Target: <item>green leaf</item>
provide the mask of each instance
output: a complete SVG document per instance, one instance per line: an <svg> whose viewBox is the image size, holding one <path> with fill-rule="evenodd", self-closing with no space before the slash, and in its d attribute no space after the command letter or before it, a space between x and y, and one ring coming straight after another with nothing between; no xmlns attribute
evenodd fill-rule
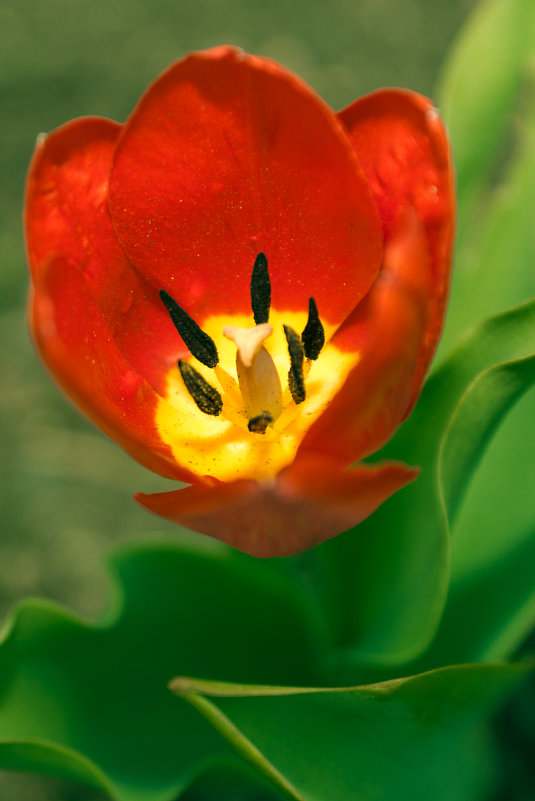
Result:
<svg viewBox="0 0 535 801"><path fill-rule="evenodd" d="M452 550L452 575L448 600L440 627L430 650L418 666L423 668L443 664L444 660L465 661L506 658L516 650L532 629L535 619L535 504L530 477L534 475L535 461L532 438L525 433L532 430L535 410L535 394L532 389L505 422L478 471L453 529Z"/></svg>
<svg viewBox="0 0 535 801"><path fill-rule="evenodd" d="M439 631L432 646L421 662L422 666L441 664L446 657L461 660L474 658L495 659L512 652L529 632L535 619L535 588L534 583L535 559L535 530L529 536L498 561L487 565L469 577L462 576L453 581L448 602Z"/></svg>
<svg viewBox="0 0 535 801"><path fill-rule="evenodd" d="M535 475L535 455L532 438L528 435L532 429L535 416L535 390L531 389L517 404L501 425L477 471L455 522L452 541L452 579L469 577L502 560L535 532L535 496L531 490L532 484L531 477Z"/></svg>
<svg viewBox="0 0 535 801"><path fill-rule="evenodd" d="M444 498L450 522L454 519L467 485L467 476L471 475L478 464L483 450L511 406L535 381L535 355L491 366L481 372L466 390L457 408L451 417L444 437L440 463L440 467ZM474 437L475 420L480 437ZM499 329L491 335L500 334Z"/></svg>
<svg viewBox="0 0 535 801"><path fill-rule="evenodd" d="M244 761L240 761L235 764L227 763L217 764L204 770L192 783L180 797L182 801L280 801L285 798L284 794L270 783L265 776L257 771Z"/></svg>
<svg viewBox="0 0 535 801"><path fill-rule="evenodd" d="M366 522L353 531L321 547L318 580L330 617L340 662L393 664L414 658L425 649L436 631L445 602L448 583L449 523L497 424L514 402L535 380L535 305L534 301L489 320L477 328L430 379L414 412L379 456L399 458L422 467L422 474L414 484L396 495Z"/></svg>
<svg viewBox="0 0 535 801"><path fill-rule="evenodd" d="M171 801L205 769L237 763L230 750L195 713L168 693L167 683L176 670L245 681L305 682L314 680L320 646L308 599L284 570L221 547L206 552L201 548L168 545L141 548L122 553L112 562L117 583L114 604L100 625L88 625L48 602L28 601L19 606L5 628L0 653L0 768L38 771L87 782L117 801Z"/></svg>
<svg viewBox="0 0 535 801"><path fill-rule="evenodd" d="M474 801L493 788L495 763L482 725L529 669L528 665L487 664L453 667L375 685L332 689L248 687L184 679L175 680L171 687L202 714L242 757L267 777L293 801L324 801L328 799L391 801L406 799L413 801Z"/></svg>

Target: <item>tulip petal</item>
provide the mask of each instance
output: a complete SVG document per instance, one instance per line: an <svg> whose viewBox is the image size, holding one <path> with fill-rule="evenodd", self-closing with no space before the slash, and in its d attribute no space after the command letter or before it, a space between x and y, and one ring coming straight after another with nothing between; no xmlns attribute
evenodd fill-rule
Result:
<svg viewBox="0 0 535 801"><path fill-rule="evenodd" d="M165 370L179 357L187 353L176 333L154 287L137 273L127 261L116 239L107 207L108 183L112 157L121 126L104 118L81 118L68 123L39 140L28 175L25 209L28 258L33 274L38 275L44 262L54 255L64 256L65 262L82 272L93 297L102 310L106 323L118 346L133 368L154 386L158 387Z"/></svg>
<svg viewBox="0 0 535 801"><path fill-rule="evenodd" d="M250 312L249 281L256 254L266 253L272 280L272 305L279 310L304 310L311 295L321 297L321 313L328 323L338 326L366 293L379 270L382 248L382 233L377 210L345 130L331 109L301 81L273 61L244 54L231 46L193 54L174 65L151 86L126 124L116 150L110 183L110 209L116 232L129 259L156 287L165 289L201 322L209 314Z"/></svg>
<svg viewBox="0 0 535 801"><path fill-rule="evenodd" d="M322 453L347 465L373 454L390 438L405 416L411 400L429 313L428 302L430 280L429 263L425 233L414 213L405 216L387 248L381 274L365 300L330 340L340 347L357 346L362 358L349 374L345 383L322 415L311 427L302 441L296 459L308 459L312 453Z"/></svg>
<svg viewBox="0 0 535 801"><path fill-rule="evenodd" d="M157 406L161 399L141 376L132 369L117 347L106 325L102 312L96 304L81 272L61 258L57 257L41 264L30 295L30 322L37 347L43 360L69 397L107 434L144 466L166 477L191 482L195 477L177 465L170 449L161 439L155 426L154 417Z"/></svg>
<svg viewBox="0 0 535 801"><path fill-rule="evenodd" d="M432 102L419 94L404 90L389 89L378 91L359 99L338 115L348 131L360 164L368 180L383 224L386 244L394 237L401 214L408 208L414 209L425 231L429 253L429 267L431 274L431 284L428 301L430 311L422 343L418 366L414 376L410 409L416 400L442 330L449 287L449 279L455 220L455 201L454 174L448 137L443 122Z"/></svg>
<svg viewBox="0 0 535 801"><path fill-rule="evenodd" d="M357 101L339 115L350 133L359 160L370 183L385 230L385 252L381 274L365 300L344 323L331 340L342 349L361 352L361 360L348 377L343 387L322 416L311 428L302 443L296 459L306 458L309 453L320 452L349 464L376 451L389 439L415 403L441 331L447 295L454 224L453 172L447 134L431 102L419 95L399 90L382 90Z"/></svg>
<svg viewBox="0 0 535 801"><path fill-rule="evenodd" d="M365 519L392 494L416 478L418 470L393 462L371 465L361 464L349 471L344 471L335 463L327 466L324 460L312 460L289 466L270 485L252 481L238 481L227 484L219 483L211 487L196 485L181 490L155 494L139 494L134 497L144 508L164 518L223 541L244 552L257 557L288 556L314 546L345 531Z"/></svg>
<svg viewBox="0 0 535 801"><path fill-rule="evenodd" d="M79 265L98 294L102 294L106 279L104 268L106 261L116 269L124 270L128 265L120 262L121 253L114 242L113 231L106 225L107 211L106 207L108 179L113 151L121 128L119 124L104 118L89 117L75 119L49 134L39 136L29 171L26 189L25 215L28 257L32 273L36 272L43 261L53 253L62 253L69 262ZM97 258L102 264L91 264L91 257Z"/></svg>

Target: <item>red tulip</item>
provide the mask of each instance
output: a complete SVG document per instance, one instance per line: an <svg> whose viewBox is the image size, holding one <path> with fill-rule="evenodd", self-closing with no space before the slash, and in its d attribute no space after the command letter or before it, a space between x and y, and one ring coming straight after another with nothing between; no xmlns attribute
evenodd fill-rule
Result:
<svg viewBox="0 0 535 801"><path fill-rule="evenodd" d="M28 257L32 274L30 316L35 342L45 363L68 395L98 426L148 469L192 486L160 494L135 496L142 507L257 556L288 555L315 545L359 523L391 495L416 477L418 470L396 462L362 463L389 439L415 403L441 330L448 290L454 219L453 174L446 131L432 102L409 90L377 90L336 115L308 86L279 65L227 46L191 55L170 67L148 90L124 126L102 118L77 118L39 140L29 173L25 208Z"/></svg>

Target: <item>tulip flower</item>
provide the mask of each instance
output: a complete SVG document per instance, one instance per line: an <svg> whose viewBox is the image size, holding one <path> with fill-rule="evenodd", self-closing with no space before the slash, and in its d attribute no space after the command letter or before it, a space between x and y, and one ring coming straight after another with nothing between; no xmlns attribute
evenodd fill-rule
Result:
<svg viewBox="0 0 535 801"><path fill-rule="evenodd" d="M25 207L27 249L32 278L29 308L33 336L43 361L76 405L141 464L163 476L191 486L136 498L145 509L254 555L266 557L297 553L358 524L394 493L416 478L419 469L396 462L366 462L392 435L414 406L441 331L448 291L454 220L453 176L447 134L432 102L413 92L391 89L371 93L337 114L297 77L269 59L247 55L229 46L190 55L170 67L150 87L124 125L97 117L78 118L39 139L28 177Z"/></svg>

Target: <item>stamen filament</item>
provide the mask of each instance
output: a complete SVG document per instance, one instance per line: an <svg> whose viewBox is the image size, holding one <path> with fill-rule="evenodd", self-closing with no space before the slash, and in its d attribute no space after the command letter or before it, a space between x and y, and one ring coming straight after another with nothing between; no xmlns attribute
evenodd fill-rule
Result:
<svg viewBox="0 0 535 801"><path fill-rule="evenodd" d="M219 363L214 369L215 374L218 380L223 393L234 405L241 405L241 396L238 384L234 377L227 372Z"/></svg>
<svg viewBox="0 0 535 801"><path fill-rule="evenodd" d="M248 431L248 419L244 412L237 409L231 402L227 402L227 398L223 398L223 404L221 416L236 426L244 431Z"/></svg>

